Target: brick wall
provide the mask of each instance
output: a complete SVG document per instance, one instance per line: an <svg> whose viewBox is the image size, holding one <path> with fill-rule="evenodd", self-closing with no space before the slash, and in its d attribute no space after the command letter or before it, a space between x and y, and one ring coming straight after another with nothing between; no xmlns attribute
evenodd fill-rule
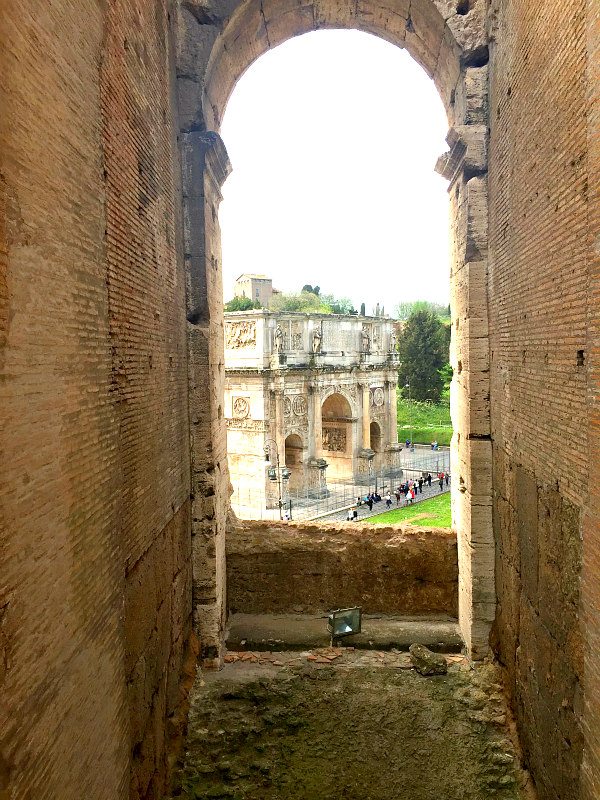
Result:
<svg viewBox="0 0 600 800"><path fill-rule="evenodd" d="M494 527L496 543L496 580L499 606L495 630L497 653L508 669L525 754L542 800L573 800L580 796L579 773L582 755L583 665L583 636L580 613L581 519L588 479L586 338L588 277L587 136L585 112L586 24L585 2L502 0L492 4L492 47L490 110L490 253L489 280L490 364L494 482Z"/></svg>
<svg viewBox="0 0 600 800"><path fill-rule="evenodd" d="M600 579L600 486L600 416L597 405L597 400L600 383L600 321L598 311L600 307L600 5L594 0L587 0L587 47L588 149L589 233L587 240L590 264L588 299L588 324L587 339L589 420L588 424L590 485L586 516L584 521L583 552L584 564L582 588L584 619L586 635L584 732L585 738L584 765L582 779L582 799L593 800L600 796Z"/></svg>
<svg viewBox="0 0 600 800"><path fill-rule="evenodd" d="M91 1L22 2L6 0L0 16L0 211L3 295L0 400L0 486L3 527L0 552L0 796L18 799L127 797L128 788L128 740L122 621L124 570L117 527L119 481L116 413L111 398L111 360L104 238L105 227L99 77L104 25L102 5Z"/></svg>
<svg viewBox="0 0 600 800"><path fill-rule="evenodd" d="M118 501L118 532L125 575L125 676L127 680L132 753L131 797L156 797L162 795L167 764L160 733L178 705L178 678L191 628L190 460L187 391L187 348L185 334L185 280L179 230L180 176L175 136L173 56L168 1L117 0L107 6L101 90L106 201L107 282L112 360L111 394L118 425L118 463L121 480Z"/></svg>
<svg viewBox="0 0 600 800"><path fill-rule="evenodd" d="M1 452L0 467L4 533L0 553L0 795L13 798L156 798L163 793L167 771L165 739L180 699L178 683L191 626L190 474L184 269L180 246L180 170L176 151L169 4L164 0L102 4L78 0L22 4L8 0L0 20L0 268Z"/></svg>
<svg viewBox="0 0 600 800"><path fill-rule="evenodd" d="M457 615L457 585L458 577L456 535L445 530L375 526L357 523L349 530L347 525L245 521L229 528L227 539L227 594L230 613L292 613L300 609L306 613L315 613L337 607L361 605L365 613L430 614Z"/></svg>

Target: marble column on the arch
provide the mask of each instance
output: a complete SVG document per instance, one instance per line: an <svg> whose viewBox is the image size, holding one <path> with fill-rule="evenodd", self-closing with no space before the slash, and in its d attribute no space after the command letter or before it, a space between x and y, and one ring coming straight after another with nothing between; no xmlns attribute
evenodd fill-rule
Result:
<svg viewBox="0 0 600 800"><path fill-rule="evenodd" d="M319 389L317 385L311 385L309 388L309 404L310 408L309 413L308 452L310 460L321 458L322 450L322 415L320 395Z"/></svg>
<svg viewBox="0 0 600 800"><path fill-rule="evenodd" d="M389 445L396 445L398 441L397 412L397 382L393 381L388 381L387 386L387 394L388 430L388 441Z"/></svg>
<svg viewBox="0 0 600 800"><path fill-rule="evenodd" d="M370 388L368 382L363 382L361 386L362 392L361 426L362 430L362 449L369 449L371 445L370 440Z"/></svg>

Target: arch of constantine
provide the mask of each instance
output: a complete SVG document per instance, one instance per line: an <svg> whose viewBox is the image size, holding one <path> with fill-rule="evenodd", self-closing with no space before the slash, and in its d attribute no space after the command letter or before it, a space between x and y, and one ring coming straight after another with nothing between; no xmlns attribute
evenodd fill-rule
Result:
<svg viewBox="0 0 600 800"><path fill-rule="evenodd" d="M398 370L394 321L385 318L258 311L226 313L225 318L225 413L229 470L238 504L251 516L278 504L277 486L269 478L269 469L287 466L292 472L285 485L291 489L306 489L315 499L327 493L327 481L348 480L364 481L371 469L391 471L398 468L397 413L396 397Z"/></svg>
<svg viewBox="0 0 600 800"><path fill-rule="evenodd" d="M448 114L448 148L437 163L450 192L452 255L452 501L458 572L457 609L464 649L474 660L493 655L502 666L526 764L540 800L596 800L600 795L600 393L600 4L595 0L258 0L4 0L0 16L0 449L0 796L16 800L156 800L167 793L171 745L185 724L184 700L194 663L221 666L227 609L226 537L231 535L224 338L218 211L222 187L231 167L219 130L228 98L237 80L257 57L294 35L326 28L357 28L405 48L435 82ZM321 410L322 418L354 426L353 398L342 391ZM289 428L288 458L305 462L305 436ZM371 121L357 102L357 122L370 137ZM386 448L384 423L368 439ZM352 169L364 168L360 152Z"/></svg>

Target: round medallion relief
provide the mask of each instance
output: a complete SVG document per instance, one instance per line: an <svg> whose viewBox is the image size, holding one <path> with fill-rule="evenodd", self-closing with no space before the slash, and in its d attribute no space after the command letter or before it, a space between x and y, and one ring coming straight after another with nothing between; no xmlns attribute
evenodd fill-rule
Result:
<svg viewBox="0 0 600 800"><path fill-rule="evenodd" d="M305 416L307 412L307 402L306 398L302 395L296 395L293 400L293 411L296 416Z"/></svg>
<svg viewBox="0 0 600 800"><path fill-rule="evenodd" d="M384 393L383 388L379 387L374 389L374 404L377 406L382 406L384 403Z"/></svg>
<svg viewBox="0 0 600 800"><path fill-rule="evenodd" d="M238 419L244 419L248 417L250 412L250 404L248 399L243 397L236 397L233 401L233 416Z"/></svg>

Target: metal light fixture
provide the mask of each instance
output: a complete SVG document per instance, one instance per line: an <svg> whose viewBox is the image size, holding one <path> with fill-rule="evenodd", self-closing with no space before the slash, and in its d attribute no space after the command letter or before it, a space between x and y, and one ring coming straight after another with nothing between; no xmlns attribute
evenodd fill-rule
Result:
<svg viewBox="0 0 600 800"><path fill-rule="evenodd" d="M344 609L337 609L328 615L328 630L331 636L332 644L337 639L356 634L361 633L362 613L362 607L352 607Z"/></svg>

